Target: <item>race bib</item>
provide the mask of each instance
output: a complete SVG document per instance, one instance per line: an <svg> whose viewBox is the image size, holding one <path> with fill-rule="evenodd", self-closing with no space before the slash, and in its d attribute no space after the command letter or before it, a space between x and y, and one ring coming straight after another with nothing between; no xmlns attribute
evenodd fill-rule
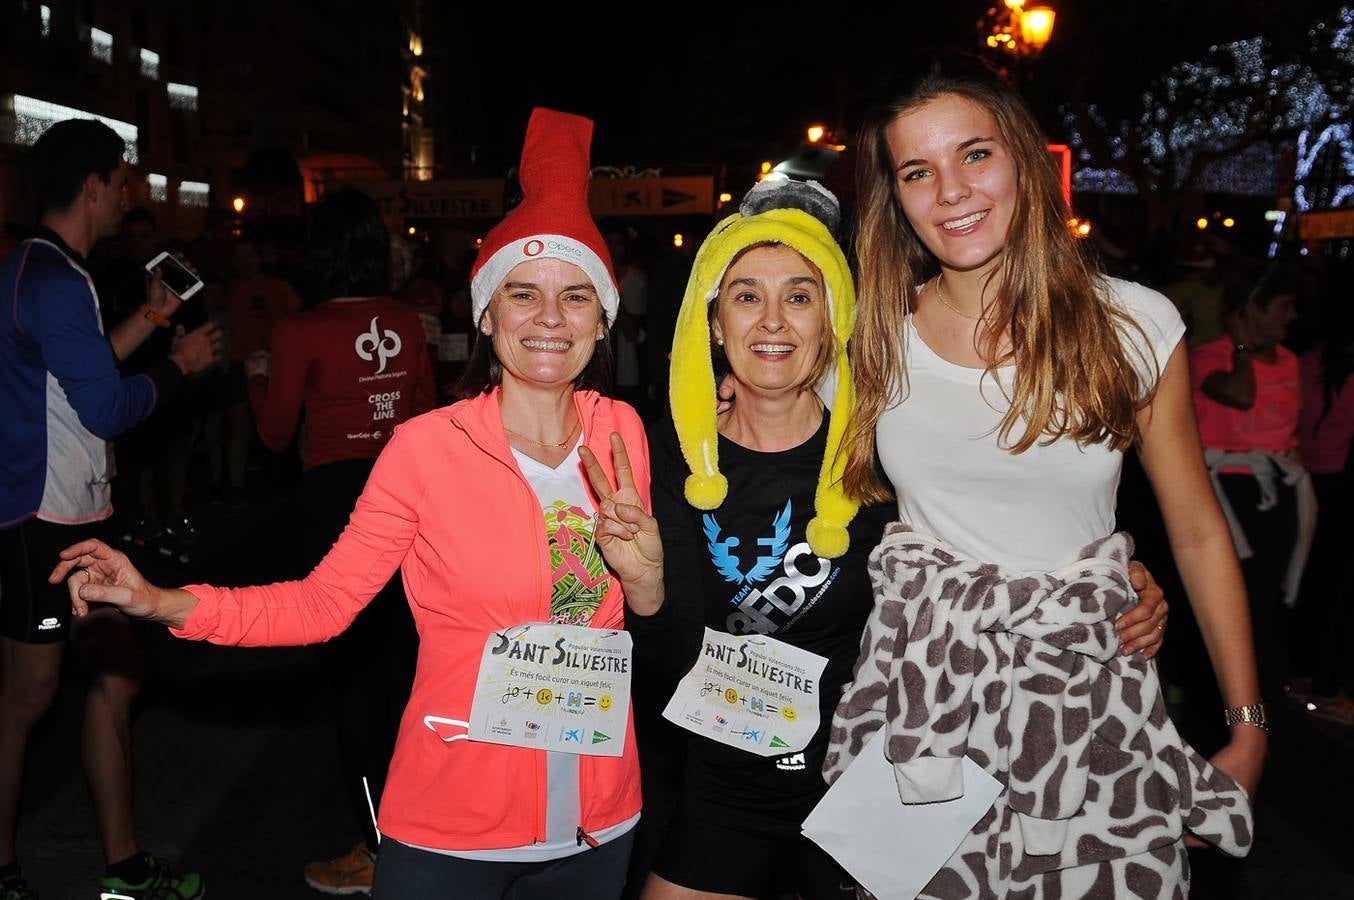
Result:
<svg viewBox="0 0 1354 900"><path fill-rule="evenodd" d="M805 749L820 723L820 677L828 659L770 637L759 635L731 635L706 628L700 658L681 681L664 711L664 717L694 733L761 756L779 756Z"/></svg>
<svg viewBox="0 0 1354 900"><path fill-rule="evenodd" d="M630 698L632 641L629 633L560 624L528 623L492 633L486 641L472 703L468 736L470 740L587 755L619 757L623 753Z"/></svg>

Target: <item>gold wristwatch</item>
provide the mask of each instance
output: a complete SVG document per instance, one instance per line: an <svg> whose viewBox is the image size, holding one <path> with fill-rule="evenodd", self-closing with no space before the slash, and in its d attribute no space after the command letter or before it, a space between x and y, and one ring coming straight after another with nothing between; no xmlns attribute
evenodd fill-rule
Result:
<svg viewBox="0 0 1354 900"><path fill-rule="evenodd" d="M1225 722L1228 727L1243 723L1257 727L1268 733L1270 729L1267 717L1265 705L1262 701L1242 706L1227 708L1224 712Z"/></svg>

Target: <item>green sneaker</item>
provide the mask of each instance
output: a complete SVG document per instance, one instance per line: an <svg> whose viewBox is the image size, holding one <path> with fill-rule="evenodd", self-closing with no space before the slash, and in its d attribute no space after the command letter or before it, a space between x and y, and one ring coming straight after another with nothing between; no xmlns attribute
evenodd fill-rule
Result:
<svg viewBox="0 0 1354 900"><path fill-rule="evenodd" d="M29 887L21 878L0 881L0 900L38 900L38 894Z"/></svg>
<svg viewBox="0 0 1354 900"><path fill-rule="evenodd" d="M142 883L130 884L117 877L106 876L102 879L99 900L199 900L206 895L205 883L197 873L176 874L163 859L147 854L151 869L150 877Z"/></svg>

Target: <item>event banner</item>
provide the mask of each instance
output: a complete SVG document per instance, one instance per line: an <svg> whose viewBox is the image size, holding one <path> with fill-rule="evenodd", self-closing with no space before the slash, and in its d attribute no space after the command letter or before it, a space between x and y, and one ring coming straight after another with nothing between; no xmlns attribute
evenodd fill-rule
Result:
<svg viewBox="0 0 1354 900"><path fill-rule="evenodd" d="M693 732L734 747L763 756L779 756L803 750L817 730L820 719L820 677L828 659L763 635L731 635L706 628L700 657L679 684L663 713L665 718Z"/></svg>
<svg viewBox="0 0 1354 900"><path fill-rule="evenodd" d="M490 634L485 646L475 690L468 733L471 740L588 755L619 757L623 752L630 698L632 640L627 632L558 624L528 623Z"/></svg>

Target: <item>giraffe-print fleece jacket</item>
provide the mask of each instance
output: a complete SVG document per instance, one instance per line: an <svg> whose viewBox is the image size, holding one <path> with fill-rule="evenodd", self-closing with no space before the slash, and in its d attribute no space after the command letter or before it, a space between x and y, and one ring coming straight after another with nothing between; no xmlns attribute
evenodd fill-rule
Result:
<svg viewBox="0 0 1354 900"><path fill-rule="evenodd" d="M980 820L932 883L974 879L975 853L986 857L986 888L999 894L1042 873L1168 850L1186 829L1229 854L1243 856L1251 845L1251 810L1246 792L1184 742L1168 717L1154 664L1137 655L1121 657L1113 621L1137 601L1126 577L1132 539L1120 532L1085 547L1076 563L1048 574L1010 573L996 565L963 559L946 543L895 522L869 558L876 603L864 633L860 657L833 719L824 775L834 782L879 727L888 729L887 751L903 803L933 802L963 795L960 755L968 755L1006 787L991 811Z"/></svg>

